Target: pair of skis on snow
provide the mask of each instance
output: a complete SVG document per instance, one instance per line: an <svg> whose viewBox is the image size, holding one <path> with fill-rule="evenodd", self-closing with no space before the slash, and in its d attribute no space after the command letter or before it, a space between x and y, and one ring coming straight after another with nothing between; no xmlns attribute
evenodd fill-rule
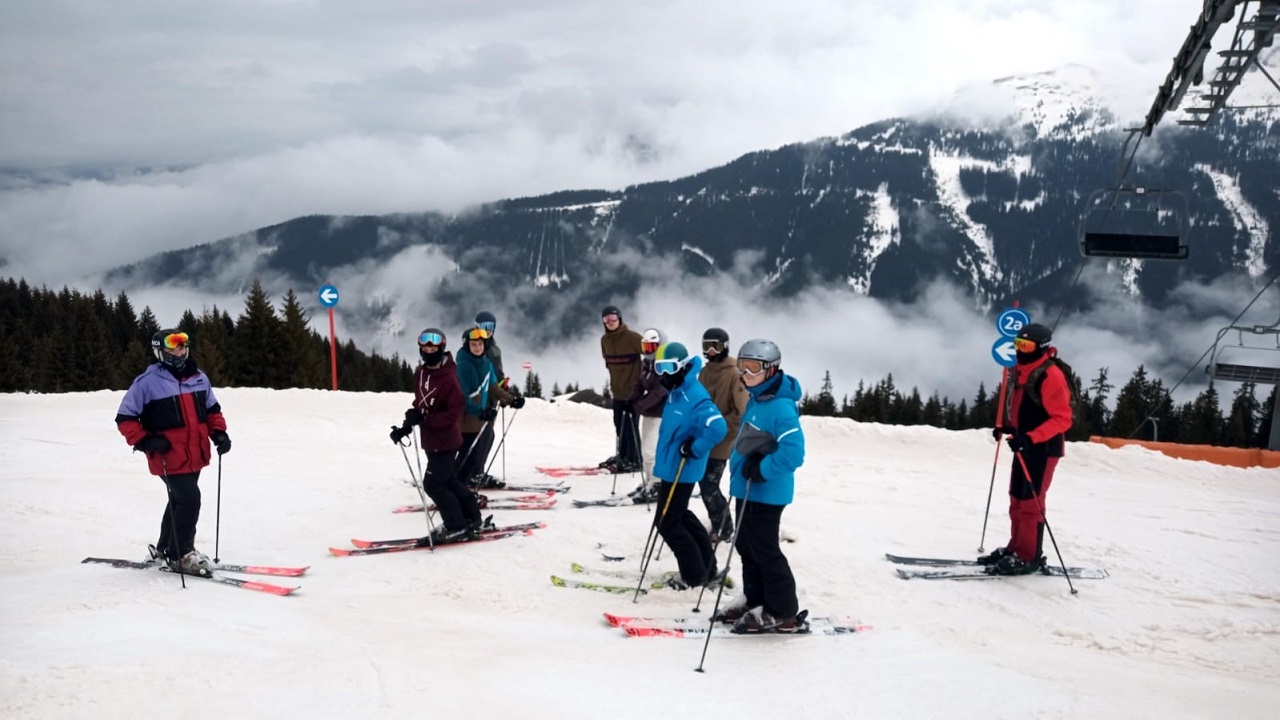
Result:
<svg viewBox="0 0 1280 720"><path fill-rule="evenodd" d="M480 533L476 536L446 541L437 541L433 544L427 543L425 537L418 537L383 540L372 540L352 539L351 543L355 548L344 548L332 547L328 550L333 555L341 557L375 555L401 552L438 549L481 542L489 542L522 535L531 535L533 530L547 527L545 522L532 522L494 528Z"/></svg>
<svg viewBox="0 0 1280 720"><path fill-rule="evenodd" d="M886 553L886 560L894 564L897 575L904 579L984 580L1022 576L1015 576L991 574L987 572L988 566L983 565L974 560L902 556ZM1066 575L1074 579L1106 579L1109 574L1104 568L1066 567L1049 565L1036 574L1060 576Z"/></svg>
<svg viewBox="0 0 1280 720"><path fill-rule="evenodd" d="M569 578L554 574L550 576L552 584L558 587L571 588L618 594L630 594L637 591L636 585L625 585L608 582L601 582L594 579ZM589 567L573 561L570 566L574 575L593 575L616 580L627 581L638 584L640 580L640 572L611 568L597 568ZM639 594L646 594L651 590L673 589L668 583L679 573L675 571L664 571L639 588ZM726 578L726 587L733 588L734 584L732 578Z"/></svg>
<svg viewBox="0 0 1280 720"><path fill-rule="evenodd" d="M671 618L626 616L604 613L605 620L610 627L621 629L628 637L669 637L703 639L709 634L718 637L783 637L813 635L832 636L852 634L870 630L871 626L858 623L849 619L826 617L809 617L806 609L797 614L797 622L803 629L792 632L743 633L735 632L732 626L703 617L675 617Z"/></svg>
<svg viewBox="0 0 1280 720"><path fill-rule="evenodd" d="M303 575L310 566L292 567L219 563L213 566L211 574L186 574L187 577L205 580L280 596L290 595L299 588L228 576L220 574L226 572L283 577L294 577ZM82 560L82 564L104 564L119 568L150 570L179 574L165 566L150 562L131 561L126 559L89 557Z"/></svg>
<svg viewBox="0 0 1280 720"><path fill-rule="evenodd" d="M481 505L481 509L541 510L552 509L557 501L555 489L549 489L541 494L530 494L513 497L508 497L487 499ZM398 514L423 512L424 508L423 504L411 504L395 508L392 512ZM436 506L432 504L429 508L432 512L436 512Z"/></svg>

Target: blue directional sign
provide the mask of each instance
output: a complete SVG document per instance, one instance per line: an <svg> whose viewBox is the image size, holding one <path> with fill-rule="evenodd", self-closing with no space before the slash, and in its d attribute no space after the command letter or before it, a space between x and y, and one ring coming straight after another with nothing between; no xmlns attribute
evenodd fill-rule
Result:
<svg viewBox="0 0 1280 720"><path fill-rule="evenodd" d="M1028 313L1021 309L1017 308L1010 308L1003 311L998 317L996 323L997 330L1005 337L1010 338L1016 337L1019 331L1026 325L1030 323L1030 318Z"/></svg>
<svg viewBox="0 0 1280 720"><path fill-rule="evenodd" d="M1016 363L1016 352L1012 338L1002 337L996 340L991 349L992 356L996 363L1004 367L1013 367Z"/></svg>
<svg viewBox="0 0 1280 720"><path fill-rule="evenodd" d="M339 292L336 287L330 284L325 284L319 291L318 296L321 303L324 307L331 308L339 304Z"/></svg>

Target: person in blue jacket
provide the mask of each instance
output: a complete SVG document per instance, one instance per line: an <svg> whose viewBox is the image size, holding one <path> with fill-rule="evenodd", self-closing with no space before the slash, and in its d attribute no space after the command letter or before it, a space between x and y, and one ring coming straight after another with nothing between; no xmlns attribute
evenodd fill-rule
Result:
<svg viewBox="0 0 1280 720"><path fill-rule="evenodd" d="M779 545L780 516L794 496L794 472L804 463L805 443L797 405L803 394L799 383L780 369L781 352L774 342L764 339L753 339L744 343L737 356L738 370L749 396L730 459L730 496L734 499L738 525L734 546L742 559L743 600L724 609L717 618L723 622L734 622L734 633L803 632L805 623L797 618L799 611L795 581L791 568Z"/></svg>
<svg viewBox="0 0 1280 720"><path fill-rule="evenodd" d="M683 343L669 342L659 347L654 355L653 366L661 384L667 390L655 455L653 476L661 481L657 497L661 508L656 518L659 533L677 559L679 574L667 580L670 586L679 589L705 585L715 580L718 573L709 534L699 519L688 507L692 491L702 477L711 451L727 434L727 423L698 378L702 358L690 355Z"/></svg>

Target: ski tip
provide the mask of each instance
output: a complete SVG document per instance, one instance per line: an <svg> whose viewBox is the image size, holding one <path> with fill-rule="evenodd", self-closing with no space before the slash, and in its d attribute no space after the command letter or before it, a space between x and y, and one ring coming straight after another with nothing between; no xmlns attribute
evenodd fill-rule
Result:
<svg viewBox="0 0 1280 720"><path fill-rule="evenodd" d="M566 587L566 584L564 580L558 576L554 575L550 575L550 579L553 585L560 587Z"/></svg>
<svg viewBox="0 0 1280 720"><path fill-rule="evenodd" d="M373 543L370 541L358 539L351 539L350 541L353 546L357 548L364 548L371 547Z"/></svg>
<svg viewBox="0 0 1280 720"><path fill-rule="evenodd" d="M571 562L571 568L574 573L585 573L586 569L584 565L576 562ZM606 617L610 617L608 613L606 613Z"/></svg>
<svg viewBox="0 0 1280 720"><path fill-rule="evenodd" d="M349 556L353 553L350 549L331 547L330 546L329 551L331 555L342 557Z"/></svg>
<svg viewBox="0 0 1280 720"><path fill-rule="evenodd" d="M294 587L280 586L254 582L247 582L242 587L279 596L288 596L300 588Z"/></svg>
<svg viewBox="0 0 1280 720"><path fill-rule="evenodd" d="M631 619L630 617L611 614L606 612L604 616L608 624L613 627L621 627L626 625Z"/></svg>

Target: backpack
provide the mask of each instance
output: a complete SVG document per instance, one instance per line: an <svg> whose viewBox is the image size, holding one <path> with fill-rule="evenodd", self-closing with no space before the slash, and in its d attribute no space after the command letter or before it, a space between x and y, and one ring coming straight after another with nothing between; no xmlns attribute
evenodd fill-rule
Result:
<svg viewBox="0 0 1280 720"><path fill-rule="evenodd" d="M1069 403L1072 415L1072 428L1078 427L1083 419L1086 408L1079 378L1068 364L1055 355L1051 355L1047 361L1032 371L1028 377L1025 387L1025 391L1037 405L1043 408L1043 403L1040 389L1048 368L1052 365L1056 365L1063 373L1066 380L1069 392Z"/></svg>

